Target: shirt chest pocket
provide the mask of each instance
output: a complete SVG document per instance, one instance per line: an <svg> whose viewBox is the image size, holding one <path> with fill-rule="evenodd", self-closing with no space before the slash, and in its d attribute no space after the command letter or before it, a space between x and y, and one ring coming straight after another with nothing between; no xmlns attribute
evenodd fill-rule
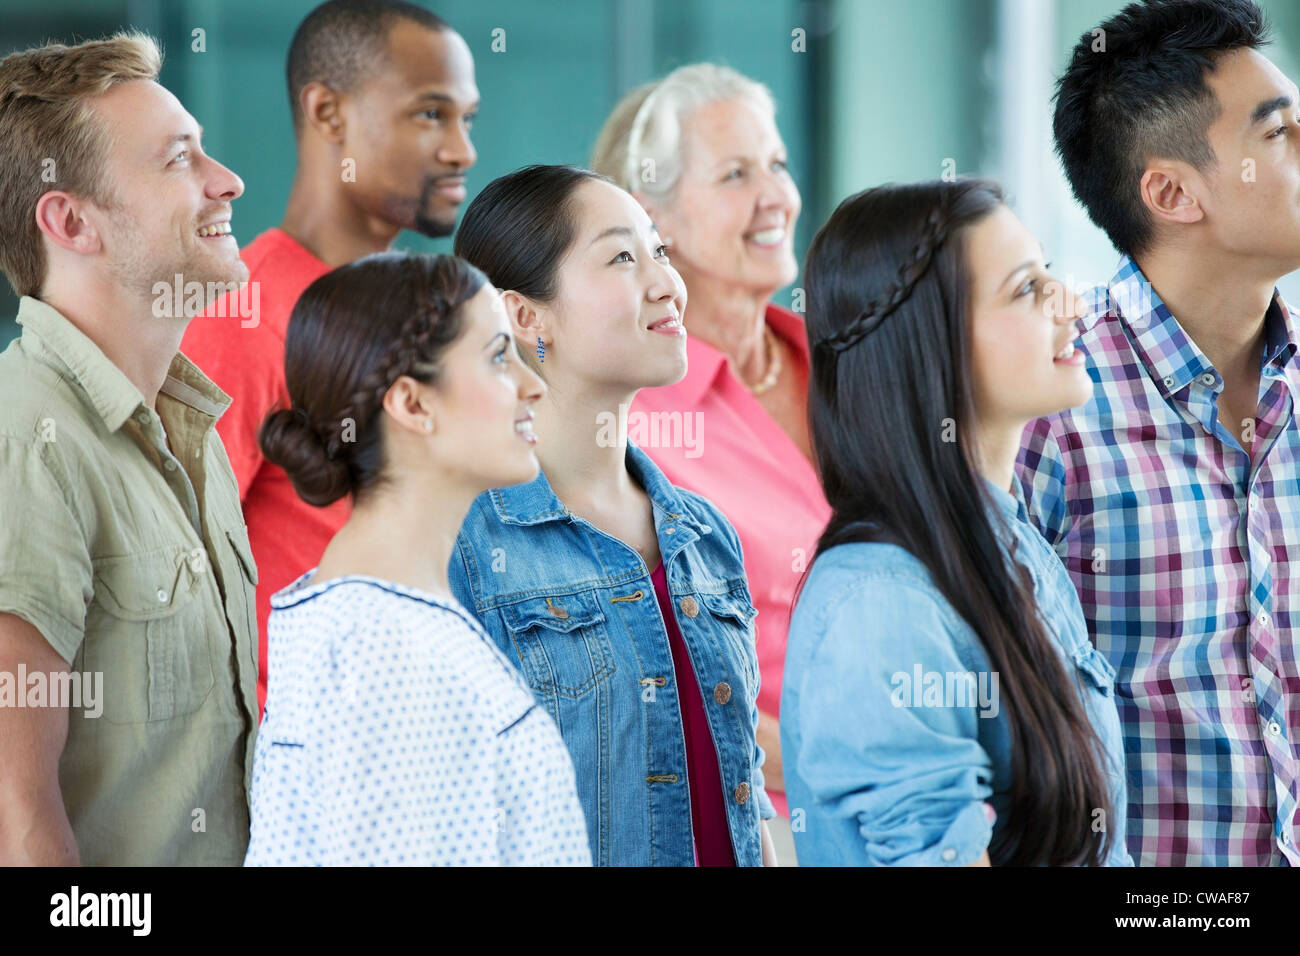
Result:
<svg viewBox="0 0 1300 956"><path fill-rule="evenodd" d="M609 680L616 667L606 625L606 618L595 591L532 598L503 606L503 619L521 663L521 669L531 688L540 695L554 693L573 698L585 696Z"/></svg>
<svg viewBox="0 0 1300 956"><path fill-rule="evenodd" d="M723 648L728 654L727 666L747 681L748 702L752 703L757 697L759 689L759 676L756 654L756 631L753 625L757 612L745 595L733 591L728 593L701 593L699 599L708 612L720 634Z"/></svg>
<svg viewBox="0 0 1300 956"><path fill-rule="evenodd" d="M87 615L83 662L86 671L103 674L103 718L113 724L130 724L170 720L194 712L205 702L215 682L208 630L211 622L204 612L202 570L195 571L191 554L174 547L139 554L96 561L94 569L94 596Z"/></svg>
<svg viewBox="0 0 1300 956"><path fill-rule="evenodd" d="M254 669L259 666L259 632L256 602L257 569L252 554L246 527L241 524L237 530L229 529L225 532L243 580L237 580L232 583L228 597L232 607L232 613L242 613L247 621L249 639L248 649Z"/></svg>

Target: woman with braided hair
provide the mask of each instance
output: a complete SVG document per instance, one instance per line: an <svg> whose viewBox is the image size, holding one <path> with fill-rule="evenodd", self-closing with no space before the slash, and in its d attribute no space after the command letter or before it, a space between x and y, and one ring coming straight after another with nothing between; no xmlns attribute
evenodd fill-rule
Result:
<svg viewBox="0 0 1300 956"><path fill-rule="evenodd" d="M1022 434L1031 419L1088 401L1093 387L1081 353L1073 349L1080 303L1047 273L1038 244L987 180L963 180L876 188L845 199L813 241L806 261L807 323L813 352L810 422L821 481L833 511L795 606L788 648L781 723L789 804L806 816L794 834L800 863L818 865L1132 865L1125 847L1125 781L1111 665L1091 646L1075 589L1055 553L1029 523L1013 469Z"/></svg>
<svg viewBox="0 0 1300 956"><path fill-rule="evenodd" d="M499 296L477 269L451 256L428 257L383 252L335 269L310 284L291 311L285 346L286 384L292 407L270 413L260 431L265 457L282 467L303 500L320 507L347 495L353 500L349 520L327 545L319 565L273 596L268 632L270 668L265 715L255 744L248 865L585 865L591 863L572 765L556 727L516 672L450 590L446 566L460 525L474 497L491 486L531 480L538 472L530 410L546 388L517 358Z"/></svg>

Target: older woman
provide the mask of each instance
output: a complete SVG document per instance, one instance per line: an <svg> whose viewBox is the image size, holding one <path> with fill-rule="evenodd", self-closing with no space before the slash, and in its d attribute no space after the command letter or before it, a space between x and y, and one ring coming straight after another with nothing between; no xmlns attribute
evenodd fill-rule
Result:
<svg viewBox="0 0 1300 956"><path fill-rule="evenodd" d="M654 220L688 291L688 375L676 385L642 390L627 415L627 436L650 455L673 483L702 494L720 507L738 530L757 618L761 679L759 741L766 753L767 789L780 814L790 817L783 791L777 720L788 626L795 587L831 514L812 464L806 413L809 354L802 318L770 302L775 292L793 281L799 271L791 243L802 200L786 166L786 149L775 123L775 102L766 87L725 67L695 63L631 92L620 102L600 132L591 165L633 193Z"/></svg>

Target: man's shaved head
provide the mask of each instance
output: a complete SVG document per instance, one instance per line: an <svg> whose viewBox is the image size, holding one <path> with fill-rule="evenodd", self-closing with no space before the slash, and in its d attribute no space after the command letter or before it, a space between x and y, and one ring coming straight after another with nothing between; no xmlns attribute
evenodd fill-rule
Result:
<svg viewBox="0 0 1300 956"><path fill-rule="evenodd" d="M286 69L288 89L295 133L301 129L303 119L300 100L302 89L311 82L320 82L339 92L350 93L383 66L387 58L389 33L395 24L404 20L438 31L451 30L448 23L428 10L403 0L330 0L311 11L298 27L291 42Z"/></svg>

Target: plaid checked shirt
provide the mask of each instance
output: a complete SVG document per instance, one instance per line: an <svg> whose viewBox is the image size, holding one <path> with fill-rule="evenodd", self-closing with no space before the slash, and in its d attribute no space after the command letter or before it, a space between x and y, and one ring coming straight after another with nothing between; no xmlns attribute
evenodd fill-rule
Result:
<svg viewBox="0 0 1300 956"><path fill-rule="evenodd" d="M1300 681L1293 613L1300 624L1300 569L1289 566L1292 551L1300 555L1300 432L1294 414L1300 383L1293 315L1277 293L1267 315L1257 420L1238 427L1219 421L1217 403L1224 380L1181 327L1132 260L1125 256L1109 286L1092 290L1089 314L1079 325L1095 392L1090 403L1034 422L1027 428L1017 464L1031 519L1056 549L1077 588L1094 643L1116 668L1116 699L1124 734L1129 789L1128 848L1139 865L1300 865L1296 842L1300 723Z"/></svg>

